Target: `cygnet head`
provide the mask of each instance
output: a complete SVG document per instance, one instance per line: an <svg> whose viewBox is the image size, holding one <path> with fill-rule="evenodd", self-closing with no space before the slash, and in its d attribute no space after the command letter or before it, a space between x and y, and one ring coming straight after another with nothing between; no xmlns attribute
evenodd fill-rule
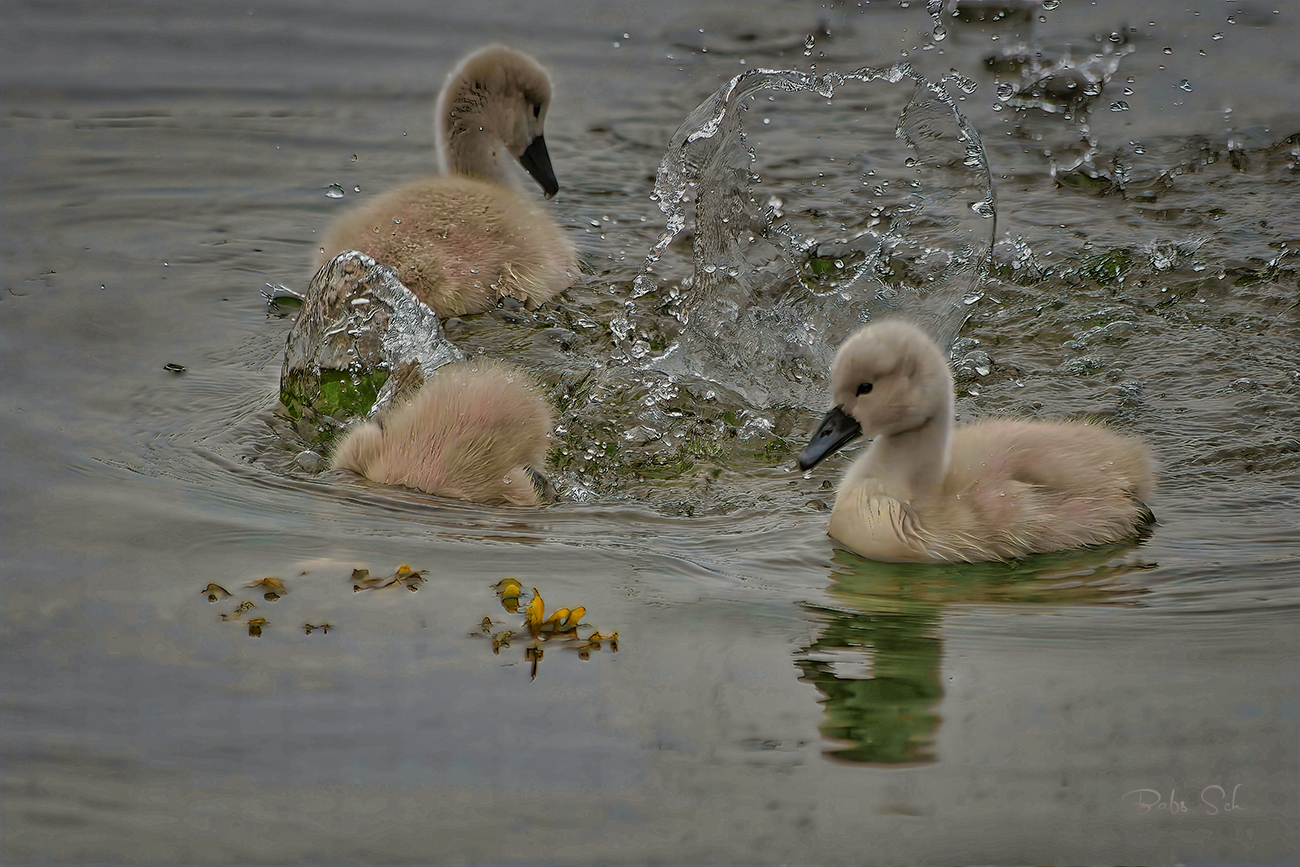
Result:
<svg viewBox="0 0 1300 867"><path fill-rule="evenodd" d="M831 371L831 389L835 407L829 412L798 459L801 469L807 470L860 435L871 437L895 435L920 428L937 417L950 426L953 413L952 379L946 360L932 339L919 328L903 320L887 320L866 325L849 337L837 352Z"/></svg>
<svg viewBox="0 0 1300 867"><path fill-rule="evenodd" d="M468 56L450 73L435 107L435 136L444 172L510 182L506 155L519 162L542 188L548 199L559 189L542 132L551 97L551 83L545 71L533 58L516 50L500 45L487 47Z"/></svg>

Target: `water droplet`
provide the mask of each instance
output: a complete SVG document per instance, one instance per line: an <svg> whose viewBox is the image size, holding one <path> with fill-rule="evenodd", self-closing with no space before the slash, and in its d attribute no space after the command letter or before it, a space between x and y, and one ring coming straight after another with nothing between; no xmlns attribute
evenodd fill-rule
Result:
<svg viewBox="0 0 1300 867"><path fill-rule="evenodd" d="M1114 112L1120 112L1127 111L1131 108L1126 101L1121 100L1111 103L1110 110Z"/></svg>
<svg viewBox="0 0 1300 867"><path fill-rule="evenodd" d="M355 193L359 193L361 192L361 188L359 185L355 185L357 186L354 186L354 191Z"/></svg>
<svg viewBox="0 0 1300 867"><path fill-rule="evenodd" d="M329 198L335 199L344 197L345 193L341 186L337 184L332 184L325 188L325 195Z"/></svg>
<svg viewBox="0 0 1300 867"><path fill-rule="evenodd" d="M401 219L399 218L394 218L393 222L394 222L395 225L400 225L401 223Z"/></svg>
<svg viewBox="0 0 1300 867"><path fill-rule="evenodd" d="M1212 39L1216 41L1221 40L1226 36L1223 32L1217 32L1212 35Z"/></svg>
<svg viewBox="0 0 1300 867"><path fill-rule="evenodd" d="M805 49L804 52L804 57L810 57L815 44L815 37L811 34L806 37L804 44Z"/></svg>
<svg viewBox="0 0 1300 867"><path fill-rule="evenodd" d="M976 81L959 73L956 69L952 69L946 78L955 82L962 91L968 94L975 92L978 86Z"/></svg>
<svg viewBox="0 0 1300 867"><path fill-rule="evenodd" d="M1178 85L1180 89L1190 92L1193 89L1188 79L1182 79Z"/></svg>
<svg viewBox="0 0 1300 867"><path fill-rule="evenodd" d="M1226 20L1228 24L1233 25L1235 25L1236 21L1234 16L1229 16Z"/></svg>
<svg viewBox="0 0 1300 867"><path fill-rule="evenodd" d="M354 162L358 161L359 157L357 156L359 155L354 153L351 158L351 161Z"/></svg>
<svg viewBox="0 0 1300 867"><path fill-rule="evenodd" d="M1173 52L1171 47L1167 46L1162 49L1162 53L1166 55L1172 55Z"/></svg>
<svg viewBox="0 0 1300 867"><path fill-rule="evenodd" d="M908 167L913 167L917 165L916 159L912 157L905 158L905 165Z"/></svg>
<svg viewBox="0 0 1300 867"><path fill-rule="evenodd" d="M1045 0L1042 4L1043 8L1049 11L1054 10L1060 6L1060 0Z"/></svg>

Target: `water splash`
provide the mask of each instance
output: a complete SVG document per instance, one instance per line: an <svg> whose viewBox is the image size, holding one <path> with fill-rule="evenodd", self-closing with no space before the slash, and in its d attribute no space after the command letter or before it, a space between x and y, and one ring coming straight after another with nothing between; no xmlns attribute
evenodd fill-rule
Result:
<svg viewBox="0 0 1300 867"><path fill-rule="evenodd" d="M394 271L358 251L340 253L317 272L305 294L301 310L287 338L281 381L281 401L289 417L308 426L302 432L309 441L327 440L339 425L354 417L374 414L385 406L400 389L416 387L440 366L463 358L463 353L446 340L436 315L399 281Z"/></svg>
<svg viewBox="0 0 1300 867"><path fill-rule="evenodd" d="M668 224L647 257L623 311L611 323L623 361L682 380L702 379L742 396L752 407L817 406L825 401L825 376L836 346L848 333L878 312L896 310L927 322L942 339L950 343L977 298L996 223L995 196L980 136L957 108L948 85L965 92L968 81L959 76L932 83L903 62L884 68L863 67L848 73L755 69L735 77L691 113L676 132L659 167L654 196ZM678 239L691 238L690 272L679 251Z"/></svg>

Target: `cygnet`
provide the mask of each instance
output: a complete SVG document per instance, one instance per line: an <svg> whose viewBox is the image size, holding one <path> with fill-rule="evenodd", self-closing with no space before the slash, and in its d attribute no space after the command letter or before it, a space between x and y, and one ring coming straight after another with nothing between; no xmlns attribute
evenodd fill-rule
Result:
<svg viewBox="0 0 1300 867"><path fill-rule="evenodd" d="M863 557L886 562L990 561L1130 539L1155 519L1143 502L1155 485L1155 470L1148 447L1140 440L1119 435L1096 423L988 419L954 429L953 378L944 355L925 332L903 320L888 320L863 326L840 347L830 370L834 406L797 459L805 471L861 434L875 439L842 479L831 516L829 535Z"/></svg>
<svg viewBox="0 0 1300 867"><path fill-rule="evenodd" d="M535 483L546 484L536 472L544 463L553 423L551 409L528 374L498 362L464 362L441 367L408 402L393 404L378 420L356 423L348 429L334 450L331 467L352 470L378 483L402 486L438 496L485 504L538 505L539 498Z"/></svg>
<svg viewBox="0 0 1300 867"><path fill-rule="evenodd" d="M533 308L567 289L576 270L575 249L553 219L515 181L515 160L538 182L549 200L559 189L542 131L552 94L547 73L533 58L505 46L489 46L468 56L451 72L435 104L435 137L442 174L428 176L382 194L365 206L342 216L329 231L318 265L345 250L358 250L395 269L401 281L442 317L479 313L495 307L503 296L512 296Z"/></svg>

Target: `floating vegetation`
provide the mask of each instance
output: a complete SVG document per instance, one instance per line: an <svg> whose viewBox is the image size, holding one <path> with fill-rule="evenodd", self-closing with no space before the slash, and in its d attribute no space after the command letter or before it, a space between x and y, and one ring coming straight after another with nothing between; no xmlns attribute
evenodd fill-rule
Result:
<svg viewBox="0 0 1300 867"><path fill-rule="evenodd" d="M221 619L228 622L238 620L247 612L256 607L255 603L249 600L245 600L238 605L234 611L229 614L222 614Z"/></svg>
<svg viewBox="0 0 1300 867"><path fill-rule="evenodd" d="M253 582L246 586L250 589L257 588L264 591L263 597L265 601L272 602L279 600L288 591L283 582L279 578L273 577L268 577Z"/></svg>
<svg viewBox="0 0 1300 867"><path fill-rule="evenodd" d="M561 641L564 649L575 651L580 659L587 660L592 652L606 647L613 652L618 652L618 633L603 634L596 629L583 638L579 633L580 622L586 611L586 607L560 608L547 615L544 601L537 589L533 588L530 598L523 607L523 621L512 628L496 631L497 623L490 617L484 617L473 637L490 637L494 654L499 655L502 649L511 647L512 638L527 635L530 639L524 650L524 660L530 664L530 679L536 679L539 664L544 656L546 642ZM507 577L492 587L504 610L513 615L520 615L520 600L524 593L522 585L516 578Z"/></svg>
<svg viewBox="0 0 1300 867"><path fill-rule="evenodd" d="M221 586L214 583L209 583L200 593L206 594L210 603L214 603L221 599L227 598L232 595Z"/></svg>
<svg viewBox="0 0 1300 867"><path fill-rule="evenodd" d="M397 568L396 572L390 575L373 577L368 569L354 569L350 577L354 592L377 590L398 586L404 587L412 592L416 592L427 580L424 575L428 574L428 570L413 570L409 565L403 564Z"/></svg>

